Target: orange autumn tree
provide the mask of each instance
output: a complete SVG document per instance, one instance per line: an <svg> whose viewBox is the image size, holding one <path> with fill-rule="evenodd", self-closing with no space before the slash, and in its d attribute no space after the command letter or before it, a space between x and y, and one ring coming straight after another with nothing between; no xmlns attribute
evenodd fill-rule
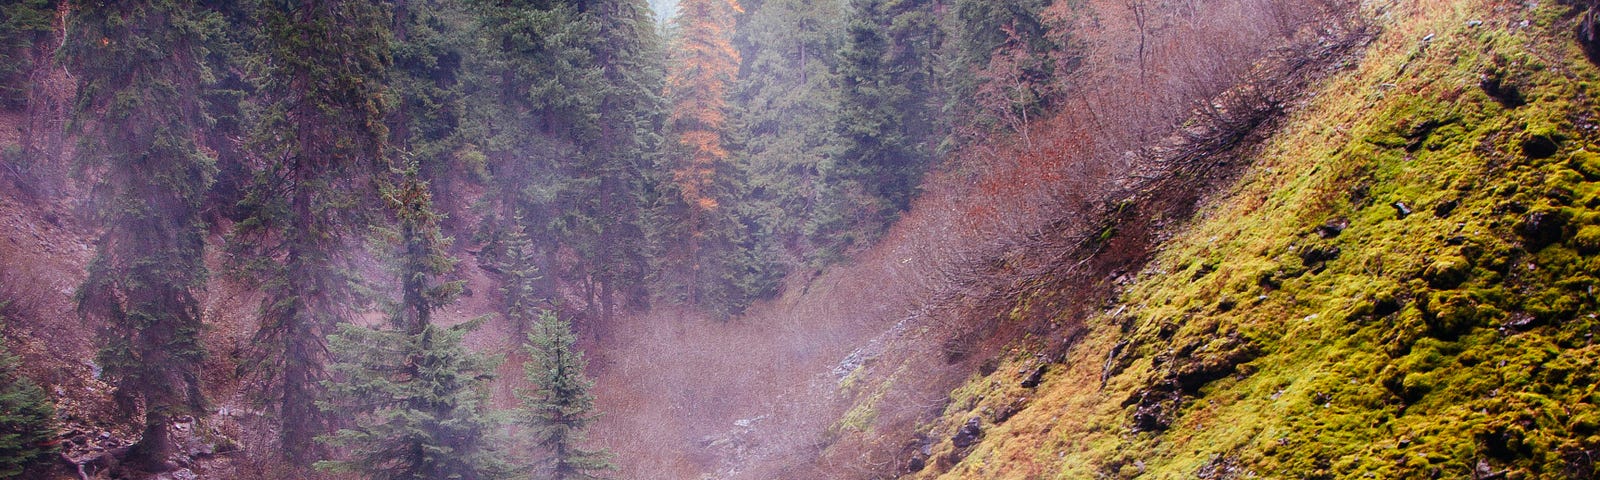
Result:
<svg viewBox="0 0 1600 480"><path fill-rule="evenodd" d="M736 78L740 57L731 40L735 24L734 15L743 11L736 0L683 0L673 21L677 36L667 78L666 94L670 104L667 128L675 144L669 151L667 167L672 171L671 182L682 202L681 209L674 217L680 222L687 251L681 252L688 271L686 299L693 303L703 303L701 282L707 239L712 236L713 217L719 210L719 169L725 169L730 153L724 145L727 111L727 91Z"/></svg>

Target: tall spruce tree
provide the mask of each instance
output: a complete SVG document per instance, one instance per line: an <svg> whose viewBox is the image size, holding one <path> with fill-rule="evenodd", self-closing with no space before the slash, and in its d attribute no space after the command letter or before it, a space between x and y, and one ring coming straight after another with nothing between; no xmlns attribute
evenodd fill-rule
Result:
<svg viewBox="0 0 1600 480"><path fill-rule="evenodd" d="M199 94L206 72L202 63L208 32L216 26L216 17L177 0L76 4L65 52L80 82L73 126L82 140L76 154L80 167L96 173L100 181L95 189L98 219L104 226L93 262L77 296L79 314L105 322L98 360L114 384L119 404L131 415L142 409L144 430L129 454L146 470L165 472L173 447L166 430L171 416L203 413L205 406L199 375L203 358L201 306L195 297L204 287L202 200L213 179L214 163L197 145L198 131L206 122Z"/></svg>
<svg viewBox="0 0 1600 480"><path fill-rule="evenodd" d="M526 235L540 275L532 285L537 296L555 301L563 285L578 293L589 314L609 319L621 299L637 305L646 274L645 231L649 154L659 142L661 71L658 40L646 6L639 0L481 2L476 9L483 39L476 57L485 73L475 83L474 129L483 142L494 187L498 190L482 228L490 264L517 260L492 258L504 254L505 239L516 232Z"/></svg>
<svg viewBox="0 0 1600 480"><path fill-rule="evenodd" d="M389 79L394 104L388 120L395 157L416 163L422 178L434 191L454 191L465 181L475 180L472 176L477 169L475 149L464 136L464 122L467 116L466 91L466 57L472 46L470 19L460 1L451 0L401 0L391 2L393 10L393 66ZM441 211L458 211L463 196L448 195L435 198Z"/></svg>
<svg viewBox="0 0 1600 480"><path fill-rule="evenodd" d="M743 10L735 0L687 0L680 3L673 23L677 36L673 44L667 79L668 116L666 128L669 138L662 170L671 172L671 180L662 186L670 193L666 198L667 238L682 246L664 252L663 269L683 271L675 294L693 304L708 305L723 303L714 293L723 278L717 256L732 246L728 235L739 233L722 204L731 198L734 177L727 142L730 89L736 79L740 59L731 42L736 14Z"/></svg>
<svg viewBox="0 0 1600 480"><path fill-rule="evenodd" d="M37 385L18 371L20 360L0 344L0 479L17 478L28 470L45 462L57 447L50 444L50 440L56 437L54 407L45 392ZM4 326L5 318L0 315L0 327ZM0 302L0 310L4 309L4 304Z"/></svg>
<svg viewBox="0 0 1600 480"><path fill-rule="evenodd" d="M827 194L822 198L825 203L811 229L818 242L839 249L877 237L901 211L908 209L917 192L923 175L932 164L932 144L939 116L928 98L938 98L933 68L941 39L935 21L934 2L914 0L857 0L851 3L854 11L839 53L839 105L833 128L835 143L833 153L824 166Z"/></svg>
<svg viewBox="0 0 1600 480"><path fill-rule="evenodd" d="M365 233L381 210L378 187L388 169L384 154L388 131L385 125L384 78L389 66L388 10L378 2L319 0L292 2L275 0L261 4L264 81L261 90L263 108L252 138L260 166L241 203L242 219L236 226L231 244L240 276L258 280L264 293L261 324L252 343L262 351L260 365L275 398L282 454L289 468L305 468L318 456L313 438L329 429L329 421L314 404L322 395L327 350L325 335L345 321L360 302L351 284L356 280L349 270L351 240Z"/></svg>
<svg viewBox="0 0 1600 480"><path fill-rule="evenodd" d="M594 66L594 53L587 47L597 34L597 25L582 12L582 2L560 1L479 2L474 12L479 20L481 44L477 57L481 73L474 106L474 134L481 138L496 195L489 199L493 207L485 219L483 229L492 239L516 228L527 234L536 253L540 275L536 290L545 298L555 299L563 273L559 257L579 226L576 202L589 200L582 194L582 178L576 171L588 162L585 139L598 137L598 90L604 83L601 70Z"/></svg>
<svg viewBox="0 0 1600 480"><path fill-rule="evenodd" d="M455 300L462 288L460 282L439 282L438 277L448 272L455 263L445 250L450 241L439 232L440 215L433 210L430 191L413 166L399 186L386 189L385 198L397 218L398 228L384 230L384 237L399 249L393 264L400 280L401 298L392 308L389 325L373 328L346 324L328 340L338 360L330 368L336 379L325 382L332 399L321 404L323 410L352 418L354 425L322 438L326 443L350 449L345 459L319 462L319 469L342 472L355 472L373 480L432 479L486 480L506 477L509 470L491 447L492 417L487 411L486 382L491 378L495 363L468 351L462 343L463 337L483 324L483 317L450 328L434 325L432 314Z"/></svg>
<svg viewBox="0 0 1600 480"><path fill-rule="evenodd" d="M586 363L580 350L575 347L575 338L568 323L549 311L542 311L539 320L539 331L528 334L529 343L526 347L529 359L524 368L528 381L536 388L530 392L518 392L521 399L520 421L529 431L541 457L534 465L533 478L543 480L585 480L606 478L603 474L615 468L610 462L611 453L601 450L594 450L582 447L587 429L599 416L594 407L593 382L585 376Z"/></svg>
<svg viewBox="0 0 1600 480"><path fill-rule="evenodd" d="M746 61L733 101L738 107L733 123L738 127L740 176L748 184L739 206L743 216L751 219L757 230L751 235L776 254L774 260L796 265L835 256L822 245L815 244L809 227L816 215L824 184L822 168L831 145L831 121L837 105L834 70L842 28L843 4L840 0L768 0L755 10L740 33L741 55Z"/></svg>
<svg viewBox="0 0 1600 480"><path fill-rule="evenodd" d="M26 74L31 71L36 57L36 46L52 31L57 0L11 0L0 4L0 109L16 109L27 102L27 87Z"/></svg>
<svg viewBox="0 0 1600 480"><path fill-rule="evenodd" d="M608 320L612 318L620 300L635 305L641 303L648 266L645 255L645 229L648 180L647 171L653 167L651 155L660 144L659 133L665 101L660 94L664 80L661 46L648 6L641 0L592 0L583 14L597 26L589 49L603 82L597 93L596 113L597 127L592 136L577 138L585 153L576 173L578 188L574 189L573 234L569 241L579 262L562 278L577 285L586 298L589 314Z"/></svg>
<svg viewBox="0 0 1600 480"><path fill-rule="evenodd" d="M512 224L499 238L499 252L491 266L501 274L500 291L503 297L500 310L518 337L525 335L536 326L537 317L533 314L540 308L548 304L548 299L539 292L537 286L541 276L538 266L537 254L527 234L517 227L523 222L521 215L515 215Z"/></svg>

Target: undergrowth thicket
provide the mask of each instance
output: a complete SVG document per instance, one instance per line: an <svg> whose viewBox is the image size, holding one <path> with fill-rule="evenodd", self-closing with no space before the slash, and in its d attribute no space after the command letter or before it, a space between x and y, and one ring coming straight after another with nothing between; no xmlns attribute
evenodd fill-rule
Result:
<svg viewBox="0 0 1600 480"><path fill-rule="evenodd" d="M944 417L928 427L931 457L917 477L996 478L1593 478L1600 445L1600 393L1596 393L1597 274L1600 262L1600 131L1595 118L1600 72L1585 58L1573 35L1579 10L1562 5L1459 0L1376 4L1367 11L1385 30L1356 66L1331 80L1264 145L1244 178L1209 204L1110 309L1086 322L1091 330L1035 390L1019 385L1041 360L1021 346L991 374L978 376L956 392ZM957 449L950 439L974 417L984 426L981 443Z"/></svg>

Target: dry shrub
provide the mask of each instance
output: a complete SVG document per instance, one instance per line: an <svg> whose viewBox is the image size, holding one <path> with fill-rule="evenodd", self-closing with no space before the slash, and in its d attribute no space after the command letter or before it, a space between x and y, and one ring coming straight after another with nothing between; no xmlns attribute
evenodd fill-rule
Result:
<svg viewBox="0 0 1600 480"><path fill-rule="evenodd" d="M1138 267L1159 225L1148 223L1117 224L1116 220L1182 211L1181 204L1129 208L1127 202L1172 171L1177 151L1231 130L1249 130L1253 122L1231 123L1239 110L1255 109L1270 92L1238 89L1275 50L1340 25L1343 4L1257 0L1149 2L1089 0L1082 11L1051 10L1058 27L1084 42L1082 66L1066 79L1051 117L1008 119L1015 136L992 135L955 153L927 182L924 195L875 247L824 273L791 277L783 297L756 305L745 318L727 322L709 320L684 311L660 311L601 327L616 334L600 350L588 345L603 419L593 430L595 443L618 452L621 478L871 478L899 469L898 457L922 423L942 411L951 388L1016 339L1066 326L1045 324L1094 309L1110 290L1105 277ZM1017 294L1048 287L1062 290L1031 310L1012 310ZM876 405L864 426L839 423L850 409L868 402ZM1131 16L1130 3L1148 3L1140 30ZM1123 228L1125 236L1100 238L1108 228ZM1188 192L1173 204L1194 201L1199 192Z"/></svg>

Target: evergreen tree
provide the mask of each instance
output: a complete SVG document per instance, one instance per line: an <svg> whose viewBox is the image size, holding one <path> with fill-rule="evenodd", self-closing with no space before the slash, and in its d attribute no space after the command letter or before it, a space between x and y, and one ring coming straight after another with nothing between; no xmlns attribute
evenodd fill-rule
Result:
<svg viewBox="0 0 1600 480"><path fill-rule="evenodd" d="M664 80L661 45L647 5L641 0L592 0L584 13L596 26L596 34L589 48L603 80L596 104L598 128L594 136L577 139L585 152L584 161L577 169L573 237L569 239L579 263L564 279L580 285L591 313L608 320L613 317L619 295L636 305L644 298L642 281L647 275L645 227L648 180L646 172L653 167L651 154L658 148L664 101L660 94Z"/></svg>
<svg viewBox="0 0 1600 480"><path fill-rule="evenodd" d="M672 178L666 187L676 198L668 197L668 217L675 226L666 236L684 244L683 250L666 252L667 268L687 270L683 296L692 304L706 304L711 299L706 296L706 286L717 280L713 254L727 249L728 216L719 209L729 196L731 169L726 141L729 90L735 80L740 59L731 42L734 17L741 9L735 0L687 0L679 4L678 15L673 21L677 34L667 78L668 116L666 127L670 140L663 170L670 171Z"/></svg>
<svg viewBox="0 0 1600 480"><path fill-rule="evenodd" d="M281 451L289 468L304 468L316 457L314 437L327 429L329 423L314 403L323 393L320 381L325 379L326 333L351 315L351 307L359 303L348 264L351 239L366 230L380 211L378 185L386 172L384 78L389 66L389 18L384 7L375 1L319 1L299 2L272 1L261 4L264 81L261 90L263 108L252 137L260 165L241 203L243 220L236 224L232 246L240 276L259 280L264 294L261 325L252 344L263 350L260 365L275 391Z"/></svg>
<svg viewBox="0 0 1600 480"><path fill-rule="evenodd" d="M545 480L581 480L605 478L604 472L615 469L610 462L611 453L605 451L588 449L581 446L588 427L600 416L594 409L594 398L590 390L594 383L584 375L586 363L580 350L575 347L575 338L568 323L549 311L540 313L539 332L529 334L529 343L526 348L530 358L524 367L527 379L536 388L531 392L518 392L522 401L521 422L531 433L534 445L540 449L544 458L535 464L533 478Z"/></svg>
<svg viewBox="0 0 1600 480"><path fill-rule="evenodd" d="M483 3L476 9L484 39L477 57L487 73L476 82L478 107L473 124L482 139L496 190L484 227L491 264L517 261L492 257L502 254L500 241L515 232L526 235L539 274L533 287L538 298L557 300L559 286L575 287L590 314L610 318L620 296L637 304L646 274L645 231L649 154L659 142L661 71L658 41L647 8L641 0L593 0Z"/></svg>
<svg viewBox="0 0 1600 480"><path fill-rule="evenodd" d="M386 189L386 199L398 219L398 229L384 232L390 241L400 247L396 261L402 294L386 329L345 325L328 340L338 359L330 368L338 380L325 382L332 400L321 404L322 409L354 419L354 425L321 438L329 444L351 448L347 459L319 462L318 467L331 471L354 472L375 480L426 479L486 480L505 477L508 470L488 444L494 426L487 412L485 384L490 379L494 364L466 350L461 338L483 324L483 318L445 329L433 324L432 313L452 302L461 290L460 282L437 282L437 278L451 269L455 261L444 251L450 241L439 233L440 215L433 210L430 191L413 166L400 186Z"/></svg>
<svg viewBox="0 0 1600 480"><path fill-rule="evenodd" d="M822 168L830 148L831 124L837 104L834 70L842 27L843 5L837 0L767 0L753 13L741 33L745 66L735 96L741 170L739 176L748 183L739 206L742 215L753 220L756 230L751 234L782 262L794 264L833 256L810 241L815 238L806 227L816 215L824 184Z"/></svg>
<svg viewBox="0 0 1600 480"><path fill-rule="evenodd" d="M911 0L856 0L852 4L855 10L839 54L840 99L834 126L835 150L824 166L827 194L822 197L825 205L810 229L820 243L840 249L878 236L900 212L907 210L916 195L923 175L932 164L932 141L938 128L938 116L928 98L937 98L940 91L933 74L934 56L941 42L935 22L934 2Z"/></svg>
<svg viewBox="0 0 1600 480"><path fill-rule="evenodd" d="M1050 27L1042 11L1051 4L1050 0L1024 0L1012 2L995 2L984 0L955 0L953 11L954 48L950 83L954 100L950 107L967 127L966 136L978 135L997 128L1007 128L1024 135L1028 118L1046 112L1055 96L1055 83L1062 47L1050 34ZM956 138L959 143L972 138Z"/></svg>
<svg viewBox="0 0 1600 480"><path fill-rule="evenodd" d="M476 10L482 41L477 58L484 76L479 79L474 132L482 141L496 194L489 199L494 210L484 217L484 230L496 233L518 228L529 236L541 273L536 290L545 298L557 299L558 281L565 275L558 259L579 226L577 201L586 201L580 175L575 172L588 162L585 139L598 138L598 90L604 85L603 72L597 67L589 44L597 35L597 25L582 12L582 2L560 1L481 2ZM521 215L521 223L508 223Z"/></svg>
<svg viewBox="0 0 1600 480"><path fill-rule="evenodd" d="M459 2L450 0L403 0L393 2L393 67L389 80L392 95L396 100L389 118L390 138L396 157L417 162L421 176L435 191L455 191L462 181L473 180L472 174L479 169L476 151L464 137L466 113L465 70L466 55L471 48L470 21ZM437 207L443 211L455 211L462 205L442 204ZM446 202L458 201L460 196L442 196L435 201Z"/></svg>
<svg viewBox="0 0 1600 480"><path fill-rule="evenodd" d="M14 109L22 106L27 100L25 75L32 70L36 55L35 46L52 31L57 2L53 0L8 0L0 4L0 109Z"/></svg>
<svg viewBox="0 0 1600 480"><path fill-rule="evenodd" d="M24 473L32 466L42 463L56 448L49 443L56 435L54 424L54 408L44 391L18 371L19 360L0 345L0 479L15 478ZM4 322L4 318L0 316L0 325Z"/></svg>
<svg viewBox="0 0 1600 480"><path fill-rule="evenodd" d="M244 217L239 205L252 180L253 158L249 143L241 140L249 137L252 124L250 99L254 99L258 88L253 70L258 33L254 27L256 2L237 2L222 0L198 2L216 18L213 28L207 36L205 65L208 73L199 93L204 102L208 122L205 128L199 130L199 141L215 157L216 171L211 188L204 201L206 220L220 223L241 221Z"/></svg>
<svg viewBox="0 0 1600 480"><path fill-rule="evenodd" d="M493 266L503 275L500 288L503 301L501 311L518 336L526 334L537 319L531 314L541 307L548 304L548 299L540 294L537 289L537 283L541 277L537 264L536 252L527 234L516 226L522 223L521 215L514 217L513 226L500 237L499 254Z"/></svg>
<svg viewBox="0 0 1600 480"><path fill-rule="evenodd" d="M163 471L173 448L167 434L167 420L176 415L200 414L206 408L199 377L203 356L201 307L195 295L204 288L202 200L214 173L213 161L197 147L197 130L206 123L198 92L206 72L202 63L208 30L215 28L215 16L191 8L187 2L153 0L108 4L82 4L75 8L66 49L80 81L74 126L83 142L75 152L82 168L100 172L98 217L106 229L97 242L98 253L77 296L80 315L105 321L98 360L115 386L120 405L131 415L142 405L144 432L129 454L148 470Z"/></svg>

